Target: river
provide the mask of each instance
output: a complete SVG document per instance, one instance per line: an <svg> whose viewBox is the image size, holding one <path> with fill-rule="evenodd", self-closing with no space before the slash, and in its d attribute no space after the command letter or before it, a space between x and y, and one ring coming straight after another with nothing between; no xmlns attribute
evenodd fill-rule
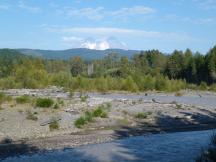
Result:
<svg viewBox="0 0 216 162"><path fill-rule="evenodd" d="M101 161L104 162L125 162L129 161L156 162L192 162L199 154L202 148L207 147L210 141L210 137L214 130L208 130L206 131L202 131L182 132L161 134L147 135L143 136L131 137L125 139L117 140L112 142L99 144L94 144L83 146L77 148L60 150L49 152L38 153L31 155L24 155L17 157L9 157L1 162L74 162L88 161L97 162Z"/></svg>

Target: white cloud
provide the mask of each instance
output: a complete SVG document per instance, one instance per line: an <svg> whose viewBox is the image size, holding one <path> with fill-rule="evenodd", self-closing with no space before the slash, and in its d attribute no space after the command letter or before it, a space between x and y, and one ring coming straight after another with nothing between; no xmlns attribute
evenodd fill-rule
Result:
<svg viewBox="0 0 216 162"><path fill-rule="evenodd" d="M193 0L193 2L197 3L200 7L201 9L206 10L216 10L216 1L214 0Z"/></svg>
<svg viewBox="0 0 216 162"><path fill-rule="evenodd" d="M9 5L0 5L0 10L8 10L9 9Z"/></svg>
<svg viewBox="0 0 216 162"><path fill-rule="evenodd" d="M118 39L113 37L103 38L98 39L90 38L85 39L80 37L69 36L65 36L63 37L62 38L62 42L69 46L67 47L73 47L71 46L78 48L86 48L90 49L103 50L111 48L114 48L127 49L127 45L123 42L119 41Z"/></svg>
<svg viewBox="0 0 216 162"><path fill-rule="evenodd" d="M117 10L107 10L103 7L99 7L93 8L90 7L86 8L77 9L70 7L65 7L58 10L56 11L59 13L71 18L86 18L90 20L100 20L106 17L110 18L114 17L121 18L125 18L129 16L140 15L152 14L152 13L156 12L156 10L152 8L144 6L132 6L134 7L122 8L121 8Z"/></svg>
<svg viewBox="0 0 216 162"><path fill-rule="evenodd" d="M105 37L109 37L115 35L115 36L134 37L152 38L163 39L169 39L187 40L191 39L191 37L186 34L182 33L162 32L154 31L150 31L134 29L119 28L99 27L94 28L82 27L73 27L71 28L67 27L49 26L51 27L46 26L44 29L50 32L62 33L67 34L79 35L91 36Z"/></svg>
<svg viewBox="0 0 216 162"><path fill-rule="evenodd" d="M130 45L128 48L127 48L123 42L118 43L118 46L112 46L112 48L119 48L119 47L128 49L132 46L137 46L136 48L139 46L135 44L133 44L133 42L138 41L137 43L141 46L147 46L150 48L155 48L158 46L152 47L155 45L155 41L156 42L161 45L174 44L178 45L179 44L183 44L188 46L193 43L196 43L202 41L202 40L195 38L184 32L169 32L153 31L134 29L121 28L101 27L72 27L50 26L44 26L43 29L48 32L52 32L59 35L63 35L65 36L61 38L62 43L65 45L69 48L84 47L84 45L89 48L102 49L107 48L105 42L104 44L98 45L98 43L103 42L104 38L108 38L114 36ZM84 39L90 37L94 38L97 40L95 41L83 41L80 39L75 38L75 37L79 37ZM77 40L79 41L74 41ZM82 44L85 43L87 44Z"/></svg>
<svg viewBox="0 0 216 162"><path fill-rule="evenodd" d="M103 18L104 14L103 15L104 8L102 7L98 7L96 8L85 8L79 9L65 8L66 14L66 16L71 17L77 17L81 18L84 17L91 20L99 20Z"/></svg>
<svg viewBox="0 0 216 162"><path fill-rule="evenodd" d="M170 15L165 15L162 19L162 21L172 21L181 22L185 23L183 22L198 24L206 24L215 23L215 19L210 17L204 18L197 18L185 17L181 17L174 14L168 14Z"/></svg>
<svg viewBox="0 0 216 162"><path fill-rule="evenodd" d="M141 15L150 14L156 12L156 10L152 8L143 6L133 6L135 7L127 8L122 8L116 11L113 11L109 12L109 14L114 16L123 17L133 15Z"/></svg>
<svg viewBox="0 0 216 162"><path fill-rule="evenodd" d="M65 42L70 42L68 43L74 42L78 42L83 41L83 38L79 37L71 36L67 37L69 36L66 36L62 37L62 40Z"/></svg>
<svg viewBox="0 0 216 162"><path fill-rule="evenodd" d="M121 28L117 28L99 27L94 28L82 27L72 27L72 28L53 26L46 26L45 28L46 30L51 32L66 33L70 33L75 34L79 33L84 34L89 34L102 35L119 34L139 35L141 34L150 35L157 34L157 32L149 32L141 30L129 29Z"/></svg>
<svg viewBox="0 0 216 162"><path fill-rule="evenodd" d="M26 4L22 1L19 1L18 7L21 9L28 11L28 12L37 13L41 12L41 9L39 7L35 6L31 6Z"/></svg>
<svg viewBox="0 0 216 162"><path fill-rule="evenodd" d="M99 50L114 49L127 49L127 45L124 43L118 40L117 38L113 37L108 37L110 38L96 39L96 40L92 38L87 39L82 43L81 43L80 47L84 48L93 49Z"/></svg>

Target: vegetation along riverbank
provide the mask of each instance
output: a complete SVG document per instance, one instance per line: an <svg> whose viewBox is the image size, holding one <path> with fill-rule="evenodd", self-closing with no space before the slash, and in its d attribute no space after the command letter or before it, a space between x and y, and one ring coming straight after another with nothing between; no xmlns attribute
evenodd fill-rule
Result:
<svg viewBox="0 0 216 162"><path fill-rule="evenodd" d="M143 51L136 53L131 57L123 56L117 53L112 52L101 59L95 60L85 60L78 56L75 56L67 60L47 59L40 57L25 55L16 50L8 49L0 49L0 88L4 89L13 88L43 88L52 85L59 86L71 91L99 91L104 92L112 90L123 91L129 91L134 92L150 90L169 91L176 91L187 88L191 89L210 90L215 91L216 87L214 83L216 79L216 47L213 47L205 56L198 52L194 53L188 49L184 52L176 50L168 56L157 50Z"/></svg>

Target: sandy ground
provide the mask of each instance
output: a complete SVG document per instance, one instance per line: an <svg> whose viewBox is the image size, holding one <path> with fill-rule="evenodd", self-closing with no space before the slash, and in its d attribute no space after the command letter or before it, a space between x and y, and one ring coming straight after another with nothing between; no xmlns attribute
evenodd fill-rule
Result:
<svg viewBox="0 0 216 162"><path fill-rule="evenodd" d="M105 142L121 138L149 133L157 133L183 131L200 130L216 128L216 110L214 107L202 106L180 103L171 100L161 101L148 98L147 100L141 97L147 94L139 94L140 98L133 98L131 94L125 98L107 97L108 96L112 96L112 94L95 96L96 95L88 95L90 96L86 101L82 102L78 94L71 98L68 97L68 93L58 89L47 89L43 90L9 90L5 93L14 97L26 94L35 97L51 97L57 102L60 98L65 103L58 109L43 109L35 107L32 103L22 104L18 104L14 101L6 102L2 104L0 112L0 150L1 154L5 154L7 152L22 150L32 151L43 150L59 149L67 147L73 147L93 143L98 143ZM107 110L108 116L107 118L97 118L92 122L79 129L74 126L74 121L82 115L83 115L86 110L91 110L100 105L109 103L112 106ZM53 118L60 118L59 124L60 126L59 130L51 131L50 132L49 125L41 126L41 124ZM26 119L27 110L37 115L38 120L36 121ZM206 95L214 101L215 94L207 92L199 92L199 97ZM138 113L146 113L148 117L141 119L136 117ZM184 95L198 95L193 92ZM158 95L151 92L151 96ZM173 94L163 94L159 94L168 96Z"/></svg>

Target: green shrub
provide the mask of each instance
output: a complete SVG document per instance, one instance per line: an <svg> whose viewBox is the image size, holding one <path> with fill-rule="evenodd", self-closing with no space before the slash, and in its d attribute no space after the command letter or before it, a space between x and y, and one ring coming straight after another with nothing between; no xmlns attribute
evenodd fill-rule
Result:
<svg viewBox="0 0 216 162"><path fill-rule="evenodd" d="M12 97L7 95L3 92L0 92L0 106L3 102L7 101L11 101L12 99Z"/></svg>
<svg viewBox="0 0 216 162"><path fill-rule="evenodd" d="M146 91L147 90L154 90L155 88L155 78L149 75L148 75L144 77L143 76L142 83L142 90Z"/></svg>
<svg viewBox="0 0 216 162"><path fill-rule="evenodd" d="M81 102L86 102L88 98L88 96L86 95L83 96L83 95L80 96Z"/></svg>
<svg viewBox="0 0 216 162"><path fill-rule="evenodd" d="M130 91L131 92L135 92L139 91L139 89L137 85L134 81L132 77L130 76L126 78L124 83L123 90Z"/></svg>
<svg viewBox="0 0 216 162"><path fill-rule="evenodd" d="M84 117L87 122L92 122L93 120L93 116L92 112L88 111L87 112L86 110L85 115Z"/></svg>
<svg viewBox="0 0 216 162"><path fill-rule="evenodd" d="M98 108L92 111L86 111L84 115L78 118L75 122L76 123L74 123L77 128L80 128L89 122L93 122L94 121L94 117L106 118L108 117L107 113L103 110L101 109L103 108L99 107Z"/></svg>
<svg viewBox="0 0 216 162"><path fill-rule="evenodd" d="M5 97L5 101L12 101L13 100L12 96L6 95Z"/></svg>
<svg viewBox="0 0 216 162"><path fill-rule="evenodd" d="M29 103L30 101L30 97L27 95L22 95L24 96L20 96L16 98L16 102L19 104Z"/></svg>
<svg viewBox="0 0 216 162"><path fill-rule="evenodd" d="M86 119L83 117L79 117L77 120L76 118L75 125L77 128L80 128L86 124Z"/></svg>
<svg viewBox="0 0 216 162"><path fill-rule="evenodd" d="M99 92L106 92L108 89L108 83L106 78L102 77L101 78L97 78L95 81L95 83L96 87Z"/></svg>
<svg viewBox="0 0 216 162"><path fill-rule="evenodd" d="M48 98L37 98L36 102L36 106L38 107L47 108L53 106L54 102L52 99Z"/></svg>
<svg viewBox="0 0 216 162"><path fill-rule="evenodd" d="M56 130L59 129L59 123L57 121L53 121L53 122L49 124L49 127L50 131Z"/></svg>
<svg viewBox="0 0 216 162"><path fill-rule="evenodd" d="M108 115L107 114L101 107L99 107L93 111L93 116L96 117L107 118Z"/></svg>
<svg viewBox="0 0 216 162"><path fill-rule="evenodd" d="M100 116L102 118L107 118L108 116L106 112L102 112Z"/></svg>
<svg viewBox="0 0 216 162"><path fill-rule="evenodd" d="M100 107L96 109L93 111L93 116L96 117L100 117L101 113L102 114L103 111Z"/></svg>
<svg viewBox="0 0 216 162"><path fill-rule="evenodd" d="M137 113L135 117L140 119L144 119L148 117L148 113L142 112L138 113Z"/></svg>
<svg viewBox="0 0 216 162"><path fill-rule="evenodd" d="M210 87L210 90L216 92L216 84L212 84Z"/></svg>
<svg viewBox="0 0 216 162"><path fill-rule="evenodd" d="M193 84L187 84L187 88L189 89L196 90L198 89L197 85Z"/></svg>
<svg viewBox="0 0 216 162"><path fill-rule="evenodd" d="M64 101L62 99L58 98L57 100L58 104L64 106Z"/></svg>
<svg viewBox="0 0 216 162"><path fill-rule="evenodd" d="M27 114L26 119L36 121L38 120L37 116L34 116L36 115L31 112L32 111L27 111Z"/></svg>
<svg viewBox="0 0 216 162"><path fill-rule="evenodd" d="M0 93L0 103L1 105L4 101L5 95L6 97L5 93L1 92Z"/></svg>
<svg viewBox="0 0 216 162"><path fill-rule="evenodd" d="M58 103L56 103L53 108L55 109L59 109L59 107Z"/></svg>
<svg viewBox="0 0 216 162"><path fill-rule="evenodd" d="M155 89L161 91L168 91L168 84L167 79L162 76L157 76L156 79L155 85Z"/></svg>
<svg viewBox="0 0 216 162"><path fill-rule="evenodd" d="M206 82L201 82L199 86L199 89L202 90L207 90L208 88L208 86Z"/></svg>

